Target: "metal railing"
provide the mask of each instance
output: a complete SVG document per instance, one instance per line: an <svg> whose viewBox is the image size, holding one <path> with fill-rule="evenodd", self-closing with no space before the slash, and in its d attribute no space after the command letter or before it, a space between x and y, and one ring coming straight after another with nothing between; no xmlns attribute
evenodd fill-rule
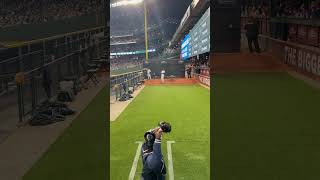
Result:
<svg viewBox="0 0 320 180"><path fill-rule="evenodd" d="M141 83L145 78L146 71L144 70L138 70L140 71L136 71L113 76L110 79L110 94L111 98L110 99L114 101L118 100L123 94L131 88L134 90L139 86L141 85ZM124 88L125 86L126 88L126 89Z"/></svg>
<svg viewBox="0 0 320 180"><path fill-rule="evenodd" d="M51 85L50 88L52 98L59 92L59 82L63 80L67 77L74 76L78 79L87 73L87 69L86 65L92 61L93 59L103 55L107 46L105 39L97 42L91 42L90 37L86 36L69 37L65 36L59 36L58 39L48 38L23 44L22 46L18 46L11 49L16 50L18 55L1 61L0 64L0 104L6 104L12 101L11 106L19 106L19 121L22 122L25 116L31 114L39 104L48 99L47 93L44 89L44 84L49 81ZM15 79L16 73L21 73L24 75L24 79L23 83L16 83ZM48 79L44 79L44 73L47 73Z"/></svg>
<svg viewBox="0 0 320 180"><path fill-rule="evenodd" d="M127 66L116 68L112 68L111 66L110 70L110 74L113 76L122 74L130 72L142 70L143 68L143 64L141 63L142 64L135 65L128 67Z"/></svg>

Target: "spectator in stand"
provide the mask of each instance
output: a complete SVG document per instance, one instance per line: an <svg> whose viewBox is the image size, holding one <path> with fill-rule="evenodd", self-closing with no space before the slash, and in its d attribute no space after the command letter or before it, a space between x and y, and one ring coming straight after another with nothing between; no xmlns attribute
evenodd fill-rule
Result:
<svg viewBox="0 0 320 180"><path fill-rule="evenodd" d="M311 4L311 18L320 18L320 2L319 0L317 1L313 1Z"/></svg>
<svg viewBox="0 0 320 180"><path fill-rule="evenodd" d="M200 74L201 75L203 70L208 70L209 68L209 62L207 58L202 58L204 59L194 59L190 60L190 65L186 66L186 73L187 73L190 66L191 70L191 79L192 77L192 72L193 70L193 74L196 75Z"/></svg>
<svg viewBox="0 0 320 180"><path fill-rule="evenodd" d="M191 78L191 74L192 68L190 64L187 69L187 72L188 78Z"/></svg>
<svg viewBox="0 0 320 180"><path fill-rule="evenodd" d="M260 5L254 6L247 5L243 7L242 6L242 11L241 13L242 17L246 17L261 18L265 18L269 17L269 8L267 4L265 3L261 3Z"/></svg>

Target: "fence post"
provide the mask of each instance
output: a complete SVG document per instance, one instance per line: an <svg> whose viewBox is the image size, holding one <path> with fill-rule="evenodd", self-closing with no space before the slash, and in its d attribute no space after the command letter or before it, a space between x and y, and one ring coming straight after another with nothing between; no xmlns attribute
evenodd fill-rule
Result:
<svg viewBox="0 0 320 180"><path fill-rule="evenodd" d="M32 99L32 114L34 114L34 110L36 109L37 99L37 92L36 88L37 90L36 82L35 78L33 73L32 72L31 83Z"/></svg>
<svg viewBox="0 0 320 180"><path fill-rule="evenodd" d="M23 117L25 113L24 110L24 100L23 91L24 87L23 89L23 85L21 82L18 87L18 95L19 101L18 99L19 107L19 121L21 122L23 121ZM22 73L23 71L23 58L22 47L20 46L18 50L19 52L19 59L18 68L18 72ZM20 117L21 115L21 119Z"/></svg>
<svg viewBox="0 0 320 180"><path fill-rule="evenodd" d="M35 72L32 72L31 75L31 91L32 105L32 109L31 111L33 115L34 113L34 111L36 107L38 99L37 86L35 78L35 76L37 76ZM41 63L40 65L42 68L45 63L45 49L44 40L42 43L43 52L42 50L42 56L40 58ZM30 53L30 44L28 44L28 53Z"/></svg>
<svg viewBox="0 0 320 180"><path fill-rule="evenodd" d="M23 113L24 115L23 108L23 99L22 90L22 86L21 84L17 84L18 92L18 105L19 121L20 123L23 122Z"/></svg>
<svg viewBox="0 0 320 180"><path fill-rule="evenodd" d="M23 92L23 83L24 79L23 75L22 71L23 73L22 51L21 47L19 47L18 52L19 55L17 67L17 72L18 72L15 77L15 81L17 85L17 87L18 109L19 123L23 122L24 112Z"/></svg>

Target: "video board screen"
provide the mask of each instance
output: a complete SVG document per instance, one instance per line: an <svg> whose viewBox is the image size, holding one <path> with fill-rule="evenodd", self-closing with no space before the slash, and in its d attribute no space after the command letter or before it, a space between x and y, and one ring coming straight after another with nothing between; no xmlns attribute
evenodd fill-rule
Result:
<svg viewBox="0 0 320 180"><path fill-rule="evenodd" d="M190 42L190 35L188 35L190 34L186 35L182 42L181 49L181 57L184 61L185 60L189 58L191 53Z"/></svg>
<svg viewBox="0 0 320 180"><path fill-rule="evenodd" d="M185 37L182 42L181 51L181 58L184 60L197 55L205 53L210 51L210 8L208 8L204 14L191 30L189 34L185 36Z"/></svg>
<svg viewBox="0 0 320 180"><path fill-rule="evenodd" d="M190 57L205 53L210 51L210 8L209 8L196 24L193 28L190 33L191 41L191 55Z"/></svg>

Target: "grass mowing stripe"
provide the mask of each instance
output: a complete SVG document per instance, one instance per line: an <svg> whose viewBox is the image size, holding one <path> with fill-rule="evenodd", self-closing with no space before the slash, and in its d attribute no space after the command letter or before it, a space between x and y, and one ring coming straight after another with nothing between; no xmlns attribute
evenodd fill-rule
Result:
<svg viewBox="0 0 320 180"><path fill-rule="evenodd" d="M106 144L107 140L106 131L106 116L107 102L106 101L109 95L109 88L104 88L81 113L64 132L33 167L23 178L23 180L59 180L57 179L70 180L107 179L107 173L106 168L108 167L107 156L107 148Z"/></svg>
<svg viewBox="0 0 320 180"><path fill-rule="evenodd" d="M213 177L216 180L226 180L230 179L245 180L258 180L283 179L290 180L313 179L320 179L318 168L320 159L320 145L319 141L320 134L319 130L320 124L319 118L320 96L320 91L307 85L302 81L295 79L284 73L239 73L237 74L215 75L213 79L215 83L212 95L213 101L214 145L214 160L213 164L214 168Z"/></svg>
<svg viewBox="0 0 320 180"><path fill-rule="evenodd" d="M110 150L111 180L120 180L127 179L132 165L132 160L135 155L136 146L135 142L143 140L143 136L144 132L154 127L162 120L169 121L172 125L173 129L171 133L164 135L163 142L173 141L177 142L172 146L172 150L175 178L180 179L196 180L201 179L205 180L210 178L210 114L210 91L200 86L197 85L193 86L146 86L139 95L120 115L116 121L111 122L111 130L110 138L112 146ZM162 143L162 151L167 165L168 165L167 156L167 144ZM142 163L140 157L135 180L140 179Z"/></svg>

